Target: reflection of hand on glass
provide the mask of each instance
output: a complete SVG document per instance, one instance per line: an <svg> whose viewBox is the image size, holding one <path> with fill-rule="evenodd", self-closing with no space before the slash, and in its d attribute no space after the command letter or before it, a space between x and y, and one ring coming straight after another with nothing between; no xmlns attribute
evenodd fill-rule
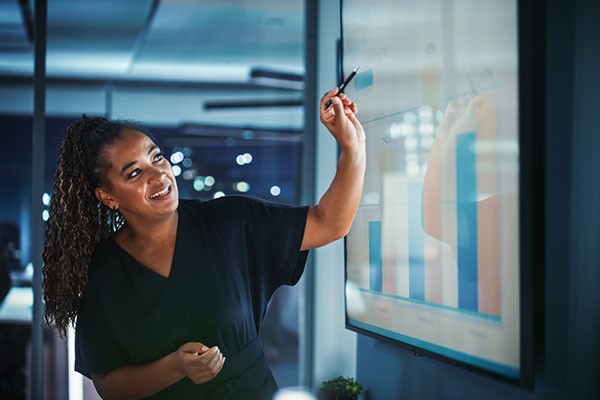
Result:
<svg viewBox="0 0 600 400"><path fill-rule="evenodd" d="M467 98L465 97L450 101L445 110L443 119L437 129L434 143L428 161L427 169L424 180L423 193L423 223L425 232L439 240L443 240L452 245L456 245L456 228L444 230L446 234L442 236L442 224L455 224L449 221L442 221L442 209L441 204L450 200L456 202L456 195L452 195L450 187L456 187L456 142L457 136L466 133L476 131L477 108L481 100L479 96Z"/></svg>
<svg viewBox="0 0 600 400"><path fill-rule="evenodd" d="M498 192L498 176L496 103L494 95L480 95L475 97L456 100L449 103L437 132L429 159L423 187L423 225L425 232L452 247L462 285L476 285L476 298L465 298L458 301L462 306L475 309L480 312L496 315L500 314L500 276L499 205L501 197ZM504 195L505 207L515 202L507 203Z"/></svg>

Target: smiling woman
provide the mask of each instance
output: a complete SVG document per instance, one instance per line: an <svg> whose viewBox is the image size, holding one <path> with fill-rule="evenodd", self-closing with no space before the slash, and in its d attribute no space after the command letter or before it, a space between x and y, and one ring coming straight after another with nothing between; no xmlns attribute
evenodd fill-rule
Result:
<svg viewBox="0 0 600 400"><path fill-rule="evenodd" d="M146 128L131 122L121 121L111 122L103 118L89 118L84 115L81 120L70 126L62 143L59 163L54 180L53 195L56 199L50 203L50 217L47 227L44 251L44 297L47 321L53 321L61 336L65 337L68 325L74 320L81 305L81 298L87 279L87 271L90 258L97 243L113 234L125 223L117 208L112 208L90 195L94 188L107 187L106 173L110 168L110 163L102 152L108 146L122 137L125 130L142 133L151 140L152 136ZM70 243L77 243L72 253L65 253L64 249ZM66 263L70 268L53 268L53 264ZM68 236L62 234L66 227L68 231ZM65 286L71 290L65 291Z"/></svg>
<svg viewBox="0 0 600 400"><path fill-rule="evenodd" d="M316 206L290 207L246 197L229 196L207 201L180 199L172 167L145 128L128 122L84 117L69 128L62 145L55 179L45 244L43 268L47 323L53 323L63 336L70 324L75 324L75 369L92 380L99 393L106 398L199 398L222 399L238 396L244 398L271 399L278 387L266 362L258 333L270 299L278 287L296 284L303 272L308 250L334 241L347 233L357 208L365 169L365 138L362 126L355 116L356 106L344 95L332 90L321 99L321 120L335 138L341 149L337 173L329 189ZM334 107L324 107L330 98Z"/></svg>

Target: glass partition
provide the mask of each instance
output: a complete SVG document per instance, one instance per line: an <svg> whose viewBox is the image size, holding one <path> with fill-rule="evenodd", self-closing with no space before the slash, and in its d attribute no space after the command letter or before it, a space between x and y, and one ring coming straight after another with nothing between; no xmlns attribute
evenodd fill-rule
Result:
<svg viewBox="0 0 600 400"><path fill-rule="evenodd" d="M153 0L131 2L96 0L73 2L60 0L48 2L48 24L45 189L43 218L47 219L53 176L56 166L59 146L68 126L83 114L118 119L133 119L148 127L169 158L177 177L181 197L207 199L235 194L253 196L284 204L298 204L300 197L300 159L304 137L303 83L304 67L304 0L226 3L179 0L161 2ZM0 25L11 27L0 31L0 184L1 296L4 286L10 287L0 308L0 398L18 398L28 392L31 313L31 217L33 79L32 2L15 1L0 3ZM298 332L297 311L300 286L278 290L264 320L263 337L266 355L281 387L298 385ZM97 397L90 381L73 372L73 340L63 342L48 330L45 336L44 355L44 393L50 398L92 399Z"/></svg>

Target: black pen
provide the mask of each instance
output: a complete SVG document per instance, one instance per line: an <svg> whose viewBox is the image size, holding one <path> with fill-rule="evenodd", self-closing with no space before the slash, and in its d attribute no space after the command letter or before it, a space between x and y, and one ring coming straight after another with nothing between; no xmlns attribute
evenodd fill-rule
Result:
<svg viewBox="0 0 600 400"><path fill-rule="evenodd" d="M337 96L341 93L342 93L346 86L347 86L357 73L360 67L360 65L359 65L352 71L339 87L337 93L334 95ZM332 102L332 99L330 99L326 102L325 107L325 109L327 109L331 106Z"/></svg>

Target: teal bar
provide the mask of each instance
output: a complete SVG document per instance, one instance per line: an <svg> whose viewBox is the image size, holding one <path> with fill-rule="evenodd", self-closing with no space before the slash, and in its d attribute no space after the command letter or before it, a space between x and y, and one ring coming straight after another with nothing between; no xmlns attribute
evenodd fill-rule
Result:
<svg viewBox="0 0 600 400"><path fill-rule="evenodd" d="M354 81L354 87L356 91L358 91L364 89L373 85L374 78L372 69L369 69L362 72L360 72L355 76Z"/></svg>
<svg viewBox="0 0 600 400"><path fill-rule="evenodd" d="M375 291L382 292L382 257L381 234L381 221L369 221L369 257L370 279L370 289Z"/></svg>
<svg viewBox="0 0 600 400"><path fill-rule="evenodd" d="M471 310L478 311L478 255L477 188L476 155L474 149L476 137L475 131L467 134L456 135L456 175L458 248L457 249L458 279L458 303L459 307Z"/></svg>
<svg viewBox="0 0 600 400"><path fill-rule="evenodd" d="M419 300L425 300L425 278L424 247L424 231L422 225L422 186L421 182L412 182L408 184L408 211L409 235L408 239L409 249L409 297Z"/></svg>

